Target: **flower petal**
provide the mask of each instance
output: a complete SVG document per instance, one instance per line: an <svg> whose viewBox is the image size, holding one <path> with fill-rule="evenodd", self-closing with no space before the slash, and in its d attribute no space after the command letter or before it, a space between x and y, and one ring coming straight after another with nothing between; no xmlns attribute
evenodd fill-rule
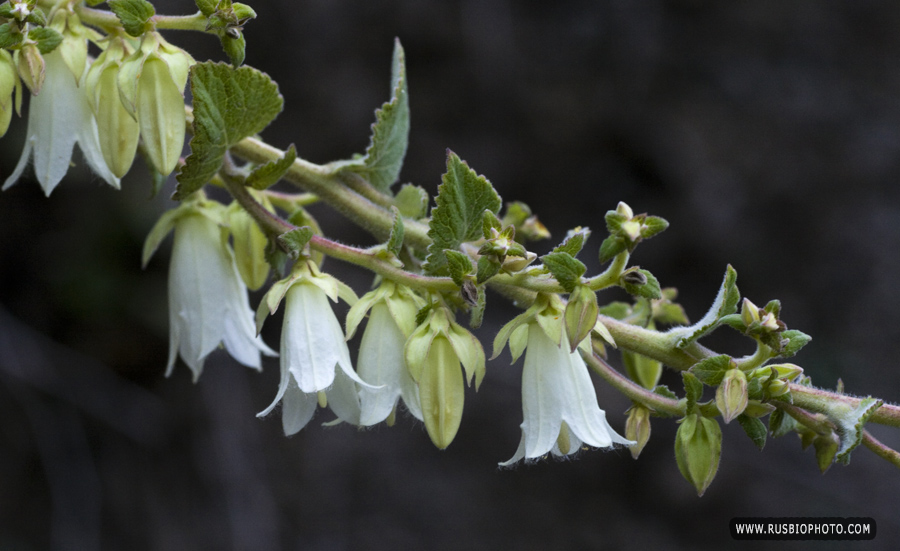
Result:
<svg viewBox="0 0 900 551"><path fill-rule="evenodd" d="M393 410L401 393L401 378L405 377L412 382L404 358L404 347L406 339L402 332L394 321L388 307L382 300L372 307L370 317L360 344L357 364L360 377L374 385L384 385L379 389L360 388L360 406L362 410L360 425L369 426L385 420Z"/></svg>
<svg viewBox="0 0 900 551"><path fill-rule="evenodd" d="M283 398L282 421L284 433L287 437L295 434L305 427L312 418L315 413L318 401L316 393L303 393L297 386L295 382L289 382L288 386Z"/></svg>
<svg viewBox="0 0 900 551"><path fill-rule="evenodd" d="M311 393L327 389L334 381L336 365L349 360L349 352L340 326L328 302L328 298L320 288L303 280L297 283L288 290L285 299L286 303L283 328L281 338L281 359L293 375L300 389L304 392Z"/></svg>

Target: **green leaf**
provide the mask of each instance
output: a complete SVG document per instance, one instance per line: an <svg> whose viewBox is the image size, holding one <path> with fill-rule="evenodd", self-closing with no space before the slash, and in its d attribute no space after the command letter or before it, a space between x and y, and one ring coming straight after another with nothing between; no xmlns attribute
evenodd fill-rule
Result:
<svg viewBox="0 0 900 551"><path fill-rule="evenodd" d="M694 412L698 401L702 398L703 386L699 379L690 372L682 372L682 376L687 402L686 412L689 414Z"/></svg>
<svg viewBox="0 0 900 551"><path fill-rule="evenodd" d="M732 360L729 356L724 355L717 356L706 358L695 364L690 368L690 372L694 374L701 382L709 386L714 386L719 385L727 371L734 367Z"/></svg>
<svg viewBox="0 0 900 551"><path fill-rule="evenodd" d="M246 53L246 41L242 32L231 29L231 32L236 32L237 36L224 32L219 35L220 42L223 50L229 58L233 67L240 67L244 61Z"/></svg>
<svg viewBox="0 0 900 551"><path fill-rule="evenodd" d="M495 213L499 211L502 201L491 184L484 176L480 176L454 153L448 150L447 161L447 172L443 175L436 199L436 205L432 212L428 235L432 240L426 261L425 270L428 275L449 275L444 249L456 250L463 243L481 238L483 229L482 223L484 210L489 210Z"/></svg>
<svg viewBox="0 0 900 551"><path fill-rule="evenodd" d="M289 256L295 259L310 240L314 234L313 230L309 226L305 226L283 233L277 237L278 242L289 251Z"/></svg>
<svg viewBox="0 0 900 551"><path fill-rule="evenodd" d="M767 438L767 428L764 423L757 418L742 414L737 417L737 421L759 450L763 451Z"/></svg>
<svg viewBox="0 0 900 551"><path fill-rule="evenodd" d="M463 253L455 250L445 250L444 253L448 262L449 273L451 277L458 286L462 286L465 281L467 275L471 274L472 268L472 263L469 257Z"/></svg>
<svg viewBox="0 0 900 551"><path fill-rule="evenodd" d="M208 17L209 16L216 12L218 1L216 0L195 0L195 3L203 15Z"/></svg>
<svg viewBox="0 0 900 551"><path fill-rule="evenodd" d="M394 214L394 220L386 248L390 252L395 256L399 256L402 248L404 237L404 227L403 218L398 208L396 207L392 207L392 211Z"/></svg>
<svg viewBox="0 0 900 551"><path fill-rule="evenodd" d="M554 253L563 252L567 253L574 257L581 251L591 232L589 228L578 228L580 229L570 231L564 241L553 250Z"/></svg>
<svg viewBox="0 0 900 551"><path fill-rule="evenodd" d="M660 285L657 279L649 271L642 269L638 269L633 272L626 272L621 279L623 287L629 294L640 297L651 299L658 299L662 297ZM627 274L635 274L640 273L642 277L637 278L633 281L629 278Z"/></svg>
<svg viewBox="0 0 900 551"><path fill-rule="evenodd" d="M715 329L723 317L736 312L740 297L736 284L737 274L733 267L728 265L722 285L710 309L698 322L691 326L673 329L669 333L677 338L677 346L683 348Z"/></svg>
<svg viewBox="0 0 900 551"><path fill-rule="evenodd" d="M552 252L540 258L544 265L567 292L572 292L577 284L581 282L581 276L586 272L586 266L568 253L564 252Z"/></svg>
<svg viewBox="0 0 900 551"><path fill-rule="evenodd" d="M603 264L611 260L619 254L626 251L627 247L624 241L621 237L614 235L609 235L602 243L599 252L599 260L601 264Z"/></svg>
<svg viewBox="0 0 900 551"><path fill-rule="evenodd" d="M769 421L769 430L775 438L783 436L794 430L798 424L795 419L780 409L776 409L770 416Z"/></svg>
<svg viewBox="0 0 900 551"><path fill-rule="evenodd" d="M178 186L173 196L174 200L182 200L203 186L221 167L226 150L245 138L261 132L280 112L284 102L277 85L264 73L249 67L234 68L224 63L205 62L195 64L191 69L191 86L194 110L193 133L190 143L191 152L177 176Z"/></svg>
<svg viewBox="0 0 900 551"><path fill-rule="evenodd" d="M785 330L779 334L783 342L786 338L787 343L782 345L779 356L783 358L788 358L794 356L802 348L812 340L812 337L798 330Z"/></svg>
<svg viewBox="0 0 900 551"><path fill-rule="evenodd" d="M870 397L861 400L855 408L842 403L834 404L829 412L829 416L836 426L836 432L839 438L840 444L835 457L835 461L845 464L849 463L851 452L863 441L863 433L865 424L875 411L883 405L883 401Z"/></svg>
<svg viewBox="0 0 900 551"><path fill-rule="evenodd" d="M109 0L108 4L110 8L120 21L125 31L131 36L138 37L150 30L149 19L155 15L155 9L153 5L145 0Z"/></svg>
<svg viewBox="0 0 900 551"><path fill-rule="evenodd" d="M5 23L0 26L0 48L7 48L13 46L22 42L23 37L21 33L17 32L12 32L11 23Z"/></svg>
<svg viewBox="0 0 900 551"><path fill-rule="evenodd" d="M392 65L391 88L392 97L390 101L385 103L376 112L376 120L372 127L371 141L361 162L348 164L346 168L362 175L377 189L384 193L388 192L399 176L408 145L410 118L404 49L397 38L395 42Z"/></svg>
<svg viewBox="0 0 900 551"><path fill-rule="evenodd" d="M475 304L471 309L470 316L470 328L475 329L479 328L482 324L486 303L486 294L484 285L477 285L476 289L477 291L477 296Z"/></svg>
<svg viewBox="0 0 900 551"><path fill-rule="evenodd" d="M483 235L485 239L491 239L493 236L491 232L492 229L500 232L502 229L502 224L495 214L489 210L485 210L484 214L482 227L483 231Z"/></svg>
<svg viewBox="0 0 900 551"><path fill-rule="evenodd" d="M674 400L679 400L678 396L673 392L665 385L658 385L653 388L654 393L667 398Z"/></svg>
<svg viewBox="0 0 900 551"><path fill-rule="evenodd" d="M37 42L37 47L41 54L46 54L51 52L62 43L63 36L55 30L49 27L37 27L28 32L28 38Z"/></svg>
<svg viewBox="0 0 900 551"><path fill-rule="evenodd" d="M420 187L410 184L403 184L393 200L403 216L412 219L417 220L425 217L427 210L430 197L427 191Z"/></svg>
<svg viewBox="0 0 900 551"><path fill-rule="evenodd" d="M296 159L296 150L294 144L291 144L280 159L274 160L254 168L248 176L245 184L258 190L263 190L268 188L278 182L288 171Z"/></svg>
<svg viewBox="0 0 900 551"><path fill-rule="evenodd" d="M665 219L655 216L648 216L643 221L640 234L642 239L648 239L660 233L668 228L669 224Z"/></svg>

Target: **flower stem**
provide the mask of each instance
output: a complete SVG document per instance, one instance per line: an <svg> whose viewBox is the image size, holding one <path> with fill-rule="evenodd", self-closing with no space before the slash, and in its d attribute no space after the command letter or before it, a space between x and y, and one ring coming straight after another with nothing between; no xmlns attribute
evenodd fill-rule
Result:
<svg viewBox="0 0 900 551"><path fill-rule="evenodd" d="M868 431L864 431L863 438L863 445L880 457L888 461L900 469L900 453L893 449L885 445L875 438Z"/></svg>
<svg viewBox="0 0 900 551"><path fill-rule="evenodd" d="M795 383L789 383L792 400L794 405L810 411L828 414L838 401L852 408L858 407L862 398L859 398L812 387L805 386ZM868 421L900 428L900 406L885 403L873 413Z"/></svg>
<svg viewBox="0 0 900 551"><path fill-rule="evenodd" d="M644 405L653 410L678 417L685 416L686 400L674 400L655 393L637 384L621 374L595 353L581 353L588 365L614 388L629 398Z"/></svg>

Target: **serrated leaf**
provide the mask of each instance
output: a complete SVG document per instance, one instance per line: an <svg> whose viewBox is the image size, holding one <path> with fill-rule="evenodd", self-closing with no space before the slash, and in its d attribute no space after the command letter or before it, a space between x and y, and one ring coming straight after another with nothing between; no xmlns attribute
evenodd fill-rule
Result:
<svg viewBox="0 0 900 551"><path fill-rule="evenodd" d="M195 4L204 16L209 16L216 12L218 1L216 0L195 0Z"/></svg>
<svg viewBox="0 0 900 551"><path fill-rule="evenodd" d="M740 299L739 291L736 285L736 272L732 266L728 265L724 279L719 291L710 309L698 322L691 326L672 329L669 333L677 338L677 346L683 348L716 328L723 317L735 313Z"/></svg>
<svg viewBox="0 0 900 551"><path fill-rule="evenodd" d="M640 234L642 239L648 239L662 232L668 228L669 224L665 219L655 216L648 216L643 220Z"/></svg>
<svg viewBox="0 0 900 551"><path fill-rule="evenodd" d="M117 16L126 32L131 36L138 37L149 29L148 20L155 15L155 9L153 5L145 0L109 0L108 4L111 10Z"/></svg>
<svg viewBox="0 0 900 551"><path fill-rule="evenodd" d="M37 27L28 32L28 37L29 39L37 42L37 48L41 54L47 54L51 52L59 46L63 39L62 35L55 30L49 27Z"/></svg>
<svg viewBox="0 0 900 551"><path fill-rule="evenodd" d="M687 402L686 412L689 414L693 413L697 405L697 402L702 398L703 386L699 379L690 372L682 372L682 376Z"/></svg>
<svg viewBox="0 0 900 551"><path fill-rule="evenodd" d="M620 237L613 235L609 235L602 243L599 252L599 260L601 264L603 264L611 260L619 254L626 251L627 247L624 241Z"/></svg>
<svg viewBox="0 0 900 551"><path fill-rule="evenodd" d="M466 276L470 274L472 270L472 263L469 257L463 253L455 250L445 250L444 253L447 259L448 263L449 274L457 286L462 286L466 279Z"/></svg>
<svg viewBox="0 0 900 551"><path fill-rule="evenodd" d="M220 169L227 149L245 138L261 132L281 111L284 102L277 85L264 73L249 67L234 68L224 63L205 62L192 65L190 76L194 110L193 133L190 143L191 152L177 176L178 186L173 198L180 201L200 188Z"/></svg>
<svg viewBox="0 0 900 551"><path fill-rule="evenodd" d="M403 218L398 208L396 207L392 207L392 211L394 215L394 220L386 248L390 252L395 256L399 256L402 248L404 237L404 227Z"/></svg>
<svg viewBox="0 0 900 551"><path fill-rule="evenodd" d="M498 232L502 230L502 224L495 214L487 209L484 213L482 226L483 230L483 235L485 239L491 239L493 236L491 232L492 229L498 231Z"/></svg>
<svg viewBox="0 0 900 551"><path fill-rule="evenodd" d="M563 252L567 253L574 257L581 251L591 232L589 228L582 228L580 229L570 231L564 241L553 250L554 253Z"/></svg>
<svg viewBox="0 0 900 551"><path fill-rule="evenodd" d="M0 48L7 48L15 45L21 43L23 39L23 35L18 32L13 32L11 27L12 23L5 23L0 26Z"/></svg>
<svg viewBox="0 0 900 551"><path fill-rule="evenodd" d="M777 409L770 415L769 422L769 430L775 438L783 436L794 430L798 423L789 415L783 411L785 410Z"/></svg>
<svg viewBox="0 0 900 551"><path fill-rule="evenodd" d="M225 31L219 35L221 45L224 51L229 58L233 67L240 67L244 61L246 53L246 41L242 32L238 31L231 27L231 32L237 32L237 36L233 36Z"/></svg>
<svg viewBox="0 0 900 551"><path fill-rule="evenodd" d="M586 266L568 253L564 252L552 252L540 258L544 265L564 289L568 292L572 292L577 284L581 281L581 276L586 272Z"/></svg>
<svg viewBox="0 0 900 551"><path fill-rule="evenodd" d="M733 367L732 359L726 355L721 355L703 359L690 368L690 372L694 374L701 382L709 386L714 386L719 385L727 371Z"/></svg>
<svg viewBox="0 0 900 551"><path fill-rule="evenodd" d="M653 393L657 394L664 397L674 400L679 400L678 396L665 385L658 385L653 388Z"/></svg>
<svg viewBox="0 0 900 551"><path fill-rule="evenodd" d="M797 354L797 352L812 340L812 337L798 330L786 330L780 333L780 337L783 339L787 339L787 344L783 344L779 354L780 357L787 358L791 357Z"/></svg>
<svg viewBox="0 0 900 551"><path fill-rule="evenodd" d="M310 240L314 234L313 230L307 226L305 226L283 233L276 238L283 247L290 251L289 256L295 259Z"/></svg>
<svg viewBox="0 0 900 551"><path fill-rule="evenodd" d="M410 184L403 184L395 197L394 203L400 211L403 216L409 218L416 220L423 218L426 214L430 197L427 191L420 187Z"/></svg>
<svg viewBox="0 0 900 551"><path fill-rule="evenodd" d="M447 161L447 172L443 175L436 199L436 205L432 212L428 235L432 240L424 268L427 275L449 275L444 249L456 250L462 243L480 238L483 230L482 226L483 214L486 209L498 213L502 201L491 184L484 176L480 176L454 153L448 150Z"/></svg>
<svg viewBox="0 0 900 551"><path fill-rule="evenodd" d="M246 185L258 190L264 190L278 182L287 172L295 161L297 156L294 144L291 144L280 159L271 161L259 166L255 167L246 180Z"/></svg>
<svg viewBox="0 0 900 551"><path fill-rule="evenodd" d="M636 284L632 283L625 277L622 282L624 289L630 294L640 297L651 299L658 299L662 297L660 285L657 279L649 271L642 269L635 270L643 275L642 284Z"/></svg>
<svg viewBox="0 0 900 551"><path fill-rule="evenodd" d="M857 406L852 408L843 404L833 406L829 416L836 426L836 432L839 438L840 445L835 456L835 461L844 464L849 463L851 453L858 445L862 443L865 424L875 411L883 405L883 401L870 397L861 400Z"/></svg>
<svg viewBox="0 0 900 551"><path fill-rule="evenodd" d="M766 442L767 434L767 429L764 423L763 423L757 418L742 414L737 417L738 422L748 436L753 442L759 450L763 450Z"/></svg>
<svg viewBox="0 0 900 551"><path fill-rule="evenodd" d="M391 89L392 96L390 101L385 103L376 112L376 120L372 127L371 140L361 163L348 164L346 169L362 174L380 192L388 192L399 176L408 145L410 118L406 72L405 55L399 40L395 40L392 66Z"/></svg>
<svg viewBox="0 0 900 551"><path fill-rule="evenodd" d="M618 234L621 230L622 224L630 219L629 217L614 210L608 210L604 217L608 232L611 234Z"/></svg>

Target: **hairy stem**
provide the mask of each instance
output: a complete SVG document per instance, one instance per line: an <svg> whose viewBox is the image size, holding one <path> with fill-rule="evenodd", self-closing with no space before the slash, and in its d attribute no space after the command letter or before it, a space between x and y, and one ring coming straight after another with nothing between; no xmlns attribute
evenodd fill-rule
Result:
<svg viewBox="0 0 900 551"><path fill-rule="evenodd" d="M629 398L644 405L653 410L679 417L685 416L686 400L674 400L655 393L635 383L617 371L602 358L595 353L581 353L588 365L614 388Z"/></svg>

